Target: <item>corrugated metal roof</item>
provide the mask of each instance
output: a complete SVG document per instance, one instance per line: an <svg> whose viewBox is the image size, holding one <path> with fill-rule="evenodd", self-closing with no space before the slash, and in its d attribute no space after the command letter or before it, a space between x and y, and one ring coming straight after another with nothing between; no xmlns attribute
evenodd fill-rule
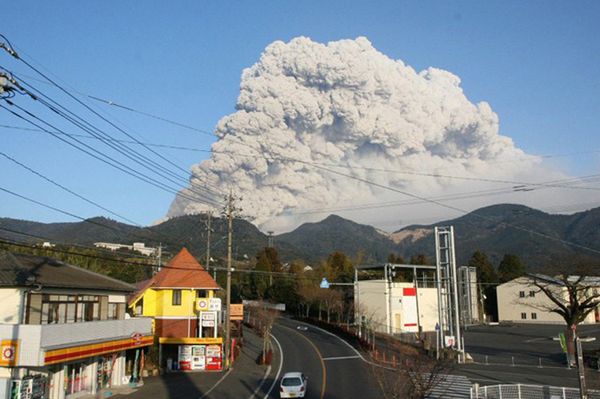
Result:
<svg viewBox="0 0 600 399"><path fill-rule="evenodd" d="M123 292L132 292L136 289L131 285L116 279L50 258L46 257L0 251L0 286L9 287L25 287L39 285L45 288L59 288L92 289Z"/></svg>

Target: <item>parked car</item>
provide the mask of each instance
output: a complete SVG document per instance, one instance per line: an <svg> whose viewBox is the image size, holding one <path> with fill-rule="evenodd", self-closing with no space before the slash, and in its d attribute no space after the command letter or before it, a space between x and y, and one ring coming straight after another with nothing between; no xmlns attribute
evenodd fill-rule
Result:
<svg viewBox="0 0 600 399"><path fill-rule="evenodd" d="M280 398L304 398L306 393L307 387L307 377L303 373L299 372L288 372L282 377L280 385Z"/></svg>

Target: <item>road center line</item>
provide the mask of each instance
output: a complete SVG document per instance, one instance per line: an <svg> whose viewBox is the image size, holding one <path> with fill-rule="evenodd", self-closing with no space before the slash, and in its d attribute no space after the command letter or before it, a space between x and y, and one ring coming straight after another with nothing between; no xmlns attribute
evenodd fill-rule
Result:
<svg viewBox="0 0 600 399"><path fill-rule="evenodd" d="M321 353L315 344L307 337L294 329L278 324L279 326L287 329L294 332L295 333L307 341L313 348L316 352L318 356L321 363L323 373L322 374L322 380L323 380L321 392L320 399L323 399L324 397L326 385L326 367L324 361L324 359Z"/></svg>

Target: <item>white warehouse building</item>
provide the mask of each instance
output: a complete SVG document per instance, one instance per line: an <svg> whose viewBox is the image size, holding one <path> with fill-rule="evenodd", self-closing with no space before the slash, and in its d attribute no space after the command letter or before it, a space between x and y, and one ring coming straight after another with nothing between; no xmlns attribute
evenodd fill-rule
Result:
<svg viewBox="0 0 600 399"><path fill-rule="evenodd" d="M540 289L533 285L534 278L543 281L554 293L555 297L563 299L564 303L568 303L568 293L560 280L545 275L532 275L517 278L497 286L498 322L565 324L564 320L559 314L549 311L556 306ZM586 277L581 283L587 285L594 294L600 290L600 277ZM600 309L596 308L588 314L582 324L594 324L600 322ZM576 275L568 278L575 279Z"/></svg>
<svg viewBox="0 0 600 399"><path fill-rule="evenodd" d="M388 332L393 334L435 331L436 325L439 321L438 312L438 292L434 280L418 278L416 282L404 282L388 281L384 279L364 280L357 281L355 287L355 304L358 318L361 318L378 332ZM466 267L460 267L458 273L459 308L462 325L474 324L479 322L479 312L476 275L474 268Z"/></svg>

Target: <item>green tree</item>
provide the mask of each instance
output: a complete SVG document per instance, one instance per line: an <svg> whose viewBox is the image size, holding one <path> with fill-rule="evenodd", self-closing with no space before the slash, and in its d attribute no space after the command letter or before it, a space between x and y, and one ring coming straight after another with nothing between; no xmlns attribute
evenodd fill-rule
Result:
<svg viewBox="0 0 600 399"><path fill-rule="evenodd" d="M329 255L325 263L325 272L326 276L330 281L349 282L353 280L353 265L349 257L347 257L344 253L339 251L336 251Z"/></svg>
<svg viewBox="0 0 600 399"><path fill-rule="evenodd" d="M416 255L411 256L410 263L410 264L415 265L429 265L431 264L425 254L419 254L418 255L414 256Z"/></svg>
<svg viewBox="0 0 600 399"><path fill-rule="evenodd" d="M400 255L397 255L393 253L390 253L388 256L388 262L391 263L400 264L404 264L405 262L404 258Z"/></svg>
<svg viewBox="0 0 600 399"><path fill-rule="evenodd" d="M525 266L517 255L505 254L498 267L499 281L502 283L512 280L525 274Z"/></svg>
<svg viewBox="0 0 600 399"><path fill-rule="evenodd" d="M477 250L469 260L468 265L472 267L476 267L480 286L479 296L481 301L483 302L483 310L486 315L490 315L495 320L497 320L497 304L496 287L498 283L498 277L492 264L485 253L479 250Z"/></svg>
<svg viewBox="0 0 600 399"><path fill-rule="evenodd" d="M494 268L492 264L485 253L479 250L477 250L472 256L468 262L468 265L472 267L476 267L479 279L479 282L486 284L498 282L498 277Z"/></svg>

